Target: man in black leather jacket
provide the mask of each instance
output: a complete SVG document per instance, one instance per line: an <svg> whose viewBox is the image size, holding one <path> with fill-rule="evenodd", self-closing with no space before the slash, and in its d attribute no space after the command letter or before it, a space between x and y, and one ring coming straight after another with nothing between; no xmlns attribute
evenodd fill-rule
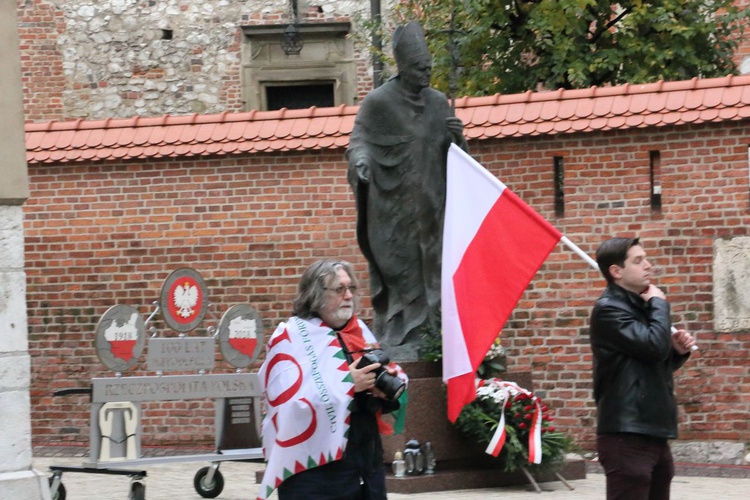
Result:
<svg viewBox="0 0 750 500"><path fill-rule="evenodd" d="M672 374L687 360L695 343L693 337L684 330L671 331L670 306L663 292L650 282L652 267L638 238L617 238L605 241L596 252L597 262L608 286L596 303L591 316L590 337L594 360L594 395L598 408L597 445L600 461L607 476L607 500L668 500L674 465L668 441L677 437L677 408L673 391L674 385Z"/></svg>

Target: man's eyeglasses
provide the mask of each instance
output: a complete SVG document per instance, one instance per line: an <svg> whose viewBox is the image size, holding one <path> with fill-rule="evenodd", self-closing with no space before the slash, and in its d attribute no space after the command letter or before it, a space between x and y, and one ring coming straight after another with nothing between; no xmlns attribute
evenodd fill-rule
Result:
<svg viewBox="0 0 750 500"><path fill-rule="evenodd" d="M325 290L332 291L337 295L341 297L345 296L347 290L351 292L354 296L357 292L357 286L353 285L345 286L346 285L341 285L334 288L324 287Z"/></svg>

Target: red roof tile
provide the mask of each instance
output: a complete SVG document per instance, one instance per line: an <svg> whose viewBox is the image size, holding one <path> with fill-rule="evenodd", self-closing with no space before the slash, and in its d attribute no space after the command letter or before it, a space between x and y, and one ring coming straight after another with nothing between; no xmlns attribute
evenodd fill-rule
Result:
<svg viewBox="0 0 750 500"><path fill-rule="evenodd" d="M542 109L540 113L540 120L543 122L552 122L558 115L560 111L560 107L558 103L554 101L550 100L543 103Z"/></svg>
<svg viewBox="0 0 750 500"><path fill-rule="evenodd" d="M614 97L609 96L605 97L597 98L594 102L593 114L598 117L603 117L609 115L611 111L614 101Z"/></svg>
<svg viewBox="0 0 750 500"><path fill-rule="evenodd" d="M671 110L684 111L688 109L696 109L690 106L694 106L699 99L696 100L694 94L695 90L688 90L686 91L678 92L676 96L668 98L668 105ZM700 102L698 105L701 106Z"/></svg>
<svg viewBox="0 0 750 500"><path fill-rule="evenodd" d="M576 119L588 119L588 117L593 116L594 108L596 101L591 95L589 98L580 99L576 99L576 111L574 115Z"/></svg>
<svg viewBox="0 0 750 500"><path fill-rule="evenodd" d="M523 121L527 123L538 121L543 107L543 102L531 102L524 105L518 105L523 107Z"/></svg>
<svg viewBox="0 0 750 500"><path fill-rule="evenodd" d="M490 111L490 116L489 121L492 125L496 125L504 122L507 115L508 107L506 106L486 106ZM459 108L462 109L467 109L465 108Z"/></svg>
<svg viewBox="0 0 750 500"><path fill-rule="evenodd" d="M567 121L576 114L577 103L572 99L564 101L560 101L557 107L557 119L563 121ZM555 102L551 101L553 104Z"/></svg>
<svg viewBox="0 0 750 500"><path fill-rule="evenodd" d="M524 112L526 107L525 103L509 103L508 108L506 116L505 121L509 123L518 123L523 121Z"/></svg>
<svg viewBox="0 0 750 500"><path fill-rule="evenodd" d="M467 128L465 131L465 135L468 140L477 139L482 137L484 131L485 130L479 127L473 127L471 128Z"/></svg>
<svg viewBox="0 0 750 500"><path fill-rule="evenodd" d="M182 127L174 126L176 127L171 127L167 129L164 138L164 142L168 144L174 144L179 141L182 134Z"/></svg>
<svg viewBox="0 0 750 500"><path fill-rule="evenodd" d="M338 107L203 115L163 116L159 117L35 123L26 124L27 160L31 163L51 162L60 163L89 160L106 160L174 156L196 156L346 147L358 109L355 105ZM460 98L456 100L456 114L465 124L465 135L472 140L557 134L747 119L750 115L750 76L729 76L720 78L568 90Z"/></svg>
<svg viewBox="0 0 750 500"><path fill-rule="evenodd" d="M122 132L123 128L108 128L101 142L104 147L110 147L118 143L118 139ZM58 145L62 147L61 141L58 140Z"/></svg>
<svg viewBox="0 0 750 500"><path fill-rule="evenodd" d="M572 122L568 120L564 120L560 121L553 124L554 126L553 128L555 132L559 133L563 133L569 131L572 126Z"/></svg>
<svg viewBox="0 0 750 500"><path fill-rule="evenodd" d="M355 115L349 115L341 117L340 132L342 135L347 135L351 134L354 126L355 120Z"/></svg>

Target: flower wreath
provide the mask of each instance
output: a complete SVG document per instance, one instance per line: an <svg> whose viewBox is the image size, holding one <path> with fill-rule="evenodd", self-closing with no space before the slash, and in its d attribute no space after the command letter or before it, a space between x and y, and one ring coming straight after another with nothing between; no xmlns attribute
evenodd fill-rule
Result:
<svg viewBox="0 0 750 500"><path fill-rule="evenodd" d="M456 422L456 427L463 433L481 443L488 443L486 453L503 458L505 471L513 471L523 466L549 466L562 463L565 454L570 447L572 441L563 433L558 431L551 425L552 419L549 408L536 395L512 382L493 378L477 381L476 400L464 407Z"/></svg>

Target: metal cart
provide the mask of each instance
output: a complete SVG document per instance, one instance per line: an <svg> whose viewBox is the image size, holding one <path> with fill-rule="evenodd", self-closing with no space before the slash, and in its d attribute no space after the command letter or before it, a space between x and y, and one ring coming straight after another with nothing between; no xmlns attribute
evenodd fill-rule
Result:
<svg viewBox="0 0 750 500"><path fill-rule="evenodd" d="M216 498L223 491L224 479L219 469L222 461L254 461L263 459L262 447L236 448L236 444L249 441L259 444L259 434L255 423L260 421L258 382L255 372L223 375L198 375L104 378L92 379L92 389L70 389L56 392L56 396L87 393L91 395L91 426L88 458L81 466L51 466L50 491L52 500L66 500L66 491L62 479L63 473L79 473L125 475L131 478L128 500L146 500L146 470L141 469L154 464L184 462L209 462L210 465L200 468L195 474L193 484L197 493L205 498ZM207 390L222 397L214 397L216 404L216 453L154 457L141 457L141 442L140 402L207 398ZM128 392L142 392L125 402L119 394ZM191 390L190 394L179 393L180 389ZM163 390L179 391L164 395Z"/></svg>
<svg viewBox="0 0 750 500"><path fill-rule="evenodd" d="M222 461L255 461L263 459L260 435L261 410L260 405L261 388L257 374L242 372L258 358L262 347L262 324L257 312L248 305L234 305L225 312L218 326L206 328L210 336L186 336L186 332L193 330L203 321L210 304L202 300L209 295L201 276L191 268L181 268L170 274L163 285L160 300L153 303L155 307L145 322L135 308L125 305L112 306L101 318L96 329L96 347L99 360L116 373L114 377L93 378L89 388L77 388L58 391L54 395L89 394L91 402L89 452L88 460L79 467L51 466L50 489L52 500L65 500L66 492L62 479L63 474L72 472L123 475L131 477L128 500L146 500L146 471L141 468L152 464L182 462L210 462L197 471L194 478L195 491L205 498L215 498L223 491L224 479L219 469ZM212 398L215 402L215 453L153 457L143 457L141 453L142 423L141 403ZM166 325L179 333L178 337L159 337L154 326L150 328L151 337L146 339L146 325L161 309ZM156 375L124 377L121 373L136 364L147 345L147 370ZM214 368L217 343L224 359L236 369L236 373L216 374L206 373ZM170 370L196 374L163 375Z"/></svg>

